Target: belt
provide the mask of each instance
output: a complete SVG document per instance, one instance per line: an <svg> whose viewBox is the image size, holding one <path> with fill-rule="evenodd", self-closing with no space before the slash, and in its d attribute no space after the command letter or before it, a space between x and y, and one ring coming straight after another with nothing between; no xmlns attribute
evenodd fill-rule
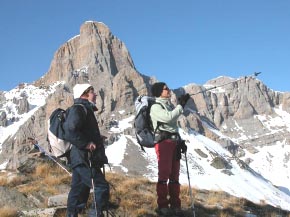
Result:
<svg viewBox="0 0 290 217"><path fill-rule="evenodd" d="M178 135L172 134L174 135L169 135L168 139L176 140L180 137Z"/></svg>
<svg viewBox="0 0 290 217"><path fill-rule="evenodd" d="M180 137L178 133L172 133L165 131L160 131L160 134L161 140L169 139L173 140L177 140L175 141L179 140Z"/></svg>

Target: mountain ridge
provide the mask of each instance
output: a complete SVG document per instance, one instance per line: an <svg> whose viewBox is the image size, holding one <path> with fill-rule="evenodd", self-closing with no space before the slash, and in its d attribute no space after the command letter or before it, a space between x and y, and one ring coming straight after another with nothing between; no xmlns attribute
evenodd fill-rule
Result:
<svg viewBox="0 0 290 217"><path fill-rule="evenodd" d="M21 84L13 90L0 93L0 102L1 108L0 129L1 139L0 168L16 170L27 160L27 154L32 148L27 138L31 137L36 138L47 151L46 131L48 118L52 110L58 107L65 108L72 104L72 87L77 83L89 82L94 86L98 94L97 103L99 110L97 117L102 133L108 134L108 142L106 150L112 156L117 149L123 156L112 160L115 171L124 173L129 172L141 175L154 173L154 152L149 156L140 155L132 126L132 122L135 113L134 102L137 96L150 94L150 85L157 80L137 71L129 52L124 43L111 33L108 27L102 23L89 21L83 24L80 29L80 35L72 38L59 48L56 52L47 73L31 85ZM176 105L178 96L186 92L192 95L186 106L184 115L178 120L180 128L184 131L184 138L188 137L198 144L200 136L204 136L220 144L222 148L229 151L219 155L214 151L203 150L202 146L191 149L192 172L197 168L195 175L198 176L201 171L205 171L200 163L196 163L194 159L206 159L208 169L214 168L219 172L231 177L232 170L226 167L232 164L230 158L234 158L236 163L246 167L256 162L255 155L261 153L267 146L274 147L282 144L288 148L290 140L290 130L287 126L290 122L288 118L290 111L290 92L282 93L271 90L253 76L248 76L237 79L221 76L202 85L190 84L172 91L172 102ZM284 163L276 168L286 171L287 167L289 150L285 150ZM290 186L286 184L280 185L277 181L277 186L284 188L284 192L289 193ZM232 80L231 84L209 90L207 88L224 84ZM129 120L127 127L117 130L125 120ZM262 176L266 174L266 168L260 171ZM10 133L10 128L19 129L13 133ZM279 123L274 123L275 119L279 119ZM269 156L267 163L272 163ZM205 91L199 94L194 94L201 91ZM219 166L215 165L217 161Z"/></svg>

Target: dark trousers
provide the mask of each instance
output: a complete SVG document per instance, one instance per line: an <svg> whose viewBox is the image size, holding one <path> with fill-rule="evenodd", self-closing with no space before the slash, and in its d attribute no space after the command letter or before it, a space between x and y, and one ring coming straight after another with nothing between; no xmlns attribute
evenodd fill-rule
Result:
<svg viewBox="0 0 290 217"><path fill-rule="evenodd" d="M176 158L176 150L177 142L174 140L166 139L155 145L155 150L157 155L158 161L158 182L156 186L157 196L157 203L159 208L167 208L170 204L170 207L175 208L181 208L181 202L179 197L180 191L179 177L180 169L180 160ZM168 194L170 198L168 200Z"/></svg>
<svg viewBox="0 0 290 217"><path fill-rule="evenodd" d="M72 176L71 189L68 196L67 207L67 211L72 214L76 214L80 212L80 210L84 209L86 205L92 185L92 180L90 168L84 165L80 165L75 167L72 172ZM109 199L109 185L100 169L93 168L92 171L93 178L95 191L94 193L98 212L100 212L105 209L106 206Z"/></svg>

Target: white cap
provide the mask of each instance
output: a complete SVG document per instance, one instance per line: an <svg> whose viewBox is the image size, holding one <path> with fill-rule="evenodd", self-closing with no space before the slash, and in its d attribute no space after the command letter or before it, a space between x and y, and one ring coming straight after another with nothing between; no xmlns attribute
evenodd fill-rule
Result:
<svg viewBox="0 0 290 217"><path fill-rule="evenodd" d="M74 99L79 98L80 98L87 89L93 85L87 84L76 84L73 89Z"/></svg>

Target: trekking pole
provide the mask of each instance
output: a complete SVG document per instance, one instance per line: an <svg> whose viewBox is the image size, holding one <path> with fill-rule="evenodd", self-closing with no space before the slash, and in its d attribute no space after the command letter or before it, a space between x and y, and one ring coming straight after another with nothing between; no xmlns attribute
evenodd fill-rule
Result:
<svg viewBox="0 0 290 217"><path fill-rule="evenodd" d="M62 165L55 159L49 154L45 151L43 147L42 147L38 144L37 140L30 138L28 138L33 145L35 146L43 153L52 160L65 171L71 176L72 174Z"/></svg>
<svg viewBox="0 0 290 217"><path fill-rule="evenodd" d="M260 74L262 73L260 72L255 72L254 74L247 76L245 76L239 79L234 79L236 80L220 85L216 86L203 90L200 91L193 94L190 94L190 96L196 95L202 93L204 93L210 90L216 89L216 88L228 85L232 83L237 82L245 78L250 77L256 77Z"/></svg>
<svg viewBox="0 0 290 217"><path fill-rule="evenodd" d="M191 208L193 213L193 217L195 217L195 210L193 198L191 185L190 182L190 178L188 166L187 155L185 151L184 155L185 153L185 157L187 172L187 174L189 186L189 190L191 201Z"/></svg>
<svg viewBox="0 0 290 217"><path fill-rule="evenodd" d="M93 152L89 152L88 160L89 162L90 171L91 179L91 183L93 191L93 199L94 205L96 216L96 217L98 216L97 209L96 200L95 191L95 187L93 178L92 165L91 161L92 153Z"/></svg>
<svg viewBox="0 0 290 217"><path fill-rule="evenodd" d="M108 217L109 216L108 205L106 208L106 216ZM105 165L104 164L102 168L103 170L103 174L105 178Z"/></svg>
<svg viewBox="0 0 290 217"><path fill-rule="evenodd" d="M116 216L113 212L109 210L108 205L106 207L106 216L109 217L109 216L116 217ZM102 170L103 168L103 174L105 178L105 173L106 173L105 169L105 165L104 163ZM111 168L109 162L108 164L111 170ZM111 186L113 187L112 184Z"/></svg>

